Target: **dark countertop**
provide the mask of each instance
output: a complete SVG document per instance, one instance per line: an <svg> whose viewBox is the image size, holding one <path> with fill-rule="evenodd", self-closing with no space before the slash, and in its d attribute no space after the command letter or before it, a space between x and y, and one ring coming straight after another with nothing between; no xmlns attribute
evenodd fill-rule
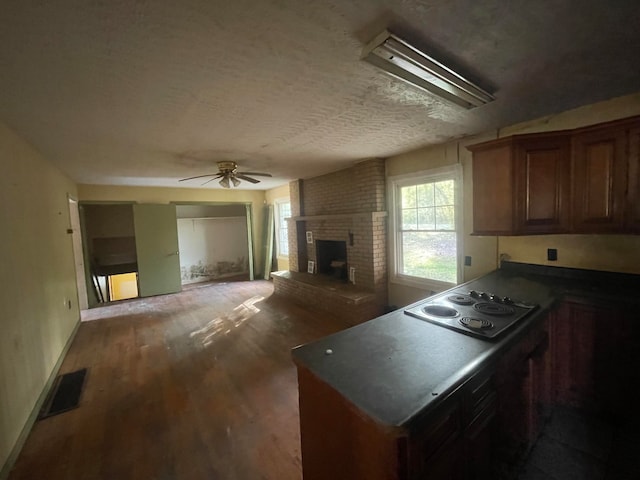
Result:
<svg viewBox="0 0 640 480"><path fill-rule="evenodd" d="M584 271L504 262L500 269L464 284L470 290L486 291L539 304L539 308L495 340L477 339L404 314L404 308L294 349L292 355L296 364L306 368L338 391L362 411L382 424L393 426L406 426L415 416L438 404L482 367L495 359L549 312L563 298L570 296L592 299L596 304L623 300L630 305L640 305L640 297L631 293L640 286L640 276L602 272L585 275Z"/></svg>

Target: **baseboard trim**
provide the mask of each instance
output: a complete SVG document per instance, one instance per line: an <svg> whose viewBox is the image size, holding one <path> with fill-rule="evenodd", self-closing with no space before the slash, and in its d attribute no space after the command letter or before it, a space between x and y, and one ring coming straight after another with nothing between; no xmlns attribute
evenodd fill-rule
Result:
<svg viewBox="0 0 640 480"><path fill-rule="evenodd" d="M0 480L6 480L8 477L22 449L33 426L37 419L44 402L48 396L62 364L71 345L82 322L78 319L75 326L60 355L28 418L10 453L0 471Z"/></svg>

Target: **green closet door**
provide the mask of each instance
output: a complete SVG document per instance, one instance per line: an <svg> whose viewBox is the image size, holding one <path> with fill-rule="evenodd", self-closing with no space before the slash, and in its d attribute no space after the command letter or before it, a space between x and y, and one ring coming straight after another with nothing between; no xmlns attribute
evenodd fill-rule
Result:
<svg viewBox="0 0 640 480"><path fill-rule="evenodd" d="M177 292L181 290L181 283L177 229L176 210L175 205L147 204L135 204L133 207L137 257L138 266L139 296L144 297Z"/></svg>

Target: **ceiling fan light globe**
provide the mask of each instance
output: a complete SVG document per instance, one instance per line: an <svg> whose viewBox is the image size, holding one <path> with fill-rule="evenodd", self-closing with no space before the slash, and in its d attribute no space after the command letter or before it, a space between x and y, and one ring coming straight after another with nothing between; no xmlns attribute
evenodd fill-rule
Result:
<svg viewBox="0 0 640 480"><path fill-rule="evenodd" d="M224 177L220 180L219 184L224 188L230 188L230 184L229 179L228 177Z"/></svg>
<svg viewBox="0 0 640 480"><path fill-rule="evenodd" d="M241 183L236 177L231 177L231 182L233 183L234 187L238 187Z"/></svg>

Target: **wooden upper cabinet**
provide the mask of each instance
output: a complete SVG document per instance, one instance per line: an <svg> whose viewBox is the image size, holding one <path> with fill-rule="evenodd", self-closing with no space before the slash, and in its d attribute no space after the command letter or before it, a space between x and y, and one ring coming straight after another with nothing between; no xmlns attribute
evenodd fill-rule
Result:
<svg viewBox="0 0 640 480"><path fill-rule="evenodd" d="M570 228L570 186L569 182L570 166L570 146L569 135L561 135L531 137L516 141L515 148L515 163L517 183L516 208L516 232L521 234L554 233L568 232Z"/></svg>
<svg viewBox="0 0 640 480"><path fill-rule="evenodd" d="M602 129L590 129L573 136L573 160L574 200L573 223L575 232L603 233L624 231L625 226L625 212L627 181L627 132L625 128L613 127Z"/></svg>
<svg viewBox="0 0 640 480"><path fill-rule="evenodd" d="M640 120L629 129L629 151L628 176L629 180L628 199L627 209L628 213L626 223L629 230L636 233L640 233Z"/></svg>
<svg viewBox="0 0 640 480"><path fill-rule="evenodd" d="M569 228L569 194L570 148L569 136L560 132L549 134L540 134L509 137L469 147L473 154L473 196L474 234L505 235L566 232Z"/></svg>
<svg viewBox="0 0 640 480"><path fill-rule="evenodd" d="M474 235L520 235L566 233L640 233L640 117L632 117L580 129L511 136L467 147L473 154L473 199Z"/></svg>
<svg viewBox="0 0 640 480"><path fill-rule="evenodd" d="M514 202L515 178L513 165L512 144L511 140L499 140L474 146L468 148L473 152L473 222L475 234L496 235L508 235L513 233L514 225Z"/></svg>

